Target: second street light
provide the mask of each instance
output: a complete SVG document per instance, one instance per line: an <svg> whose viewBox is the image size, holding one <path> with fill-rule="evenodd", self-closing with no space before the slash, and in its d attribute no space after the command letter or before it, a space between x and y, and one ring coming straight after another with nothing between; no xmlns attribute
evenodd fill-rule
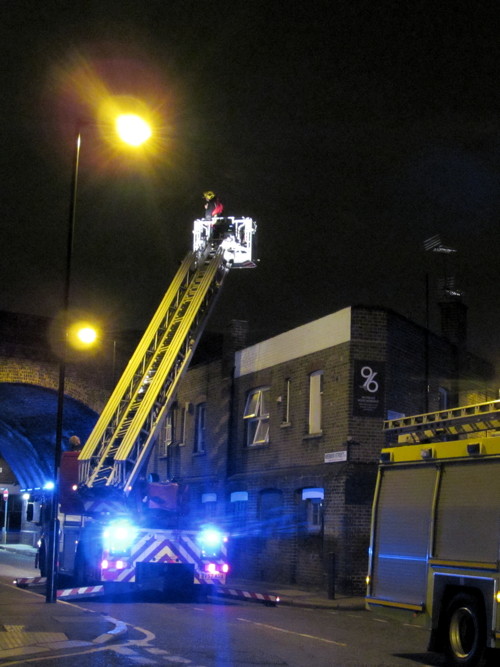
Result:
<svg viewBox="0 0 500 667"><path fill-rule="evenodd" d="M82 137L81 127L77 126L75 134L69 213L67 227L66 250L62 307L61 329L62 335L62 347L60 352L57 400L57 409L54 460L54 488L51 502L46 567L47 573L46 602L56 602L57 598L56 582L58 565L57 561L59 526L58 510L59 498L59 486L58 481L62 449L64 410L64 402L67 350L67 336L73 250L79 172ZM115 124L115 129L121 140L132 146L140 146L151 137L151 128L139 115L129 113L118 115Z"/></svg>

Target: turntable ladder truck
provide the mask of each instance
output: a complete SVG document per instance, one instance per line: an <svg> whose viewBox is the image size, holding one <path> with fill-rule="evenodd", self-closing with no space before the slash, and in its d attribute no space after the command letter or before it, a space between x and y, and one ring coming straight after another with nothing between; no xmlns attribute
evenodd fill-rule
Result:
<svg viewBox="0 0 500 667"><path fill-rule="evenodd" d="M223 218L217 227L205 220L195 220L193 232L193 249L186 255L81 452L63 452L60 470L58 572L71 576L78 586L105 584L123 589L127 588L189 591L196 584L224 583L227 569L225 536L214 527L188 527L182 509L178 483L145 480L144 470L164 419L172 406L178 386L188 366L230 268L252 268L257 265L252 255L256 224L251 218ZM42 543L40 550L40 566L43 574L46 545Z"/></svg>
<svg viewBox="0 0 500 667"><path fill-rule="evenodd" d="M373 505L366 604L374 613L423 627L430 632L429 650L446 653L447 664L467 666L483 664L493 655L498 661L500 641L500 400L386 421L384 427L393 444L382 449Z"/></svg>

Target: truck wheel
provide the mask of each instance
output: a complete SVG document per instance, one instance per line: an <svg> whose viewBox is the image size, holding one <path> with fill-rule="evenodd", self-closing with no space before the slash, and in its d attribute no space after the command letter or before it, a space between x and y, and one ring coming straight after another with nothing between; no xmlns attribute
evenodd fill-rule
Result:
<svg viewBox="0 0 500 667"><path fill-rule="evenodd" d="M446 610L445 625L445 651L450 661L450 664L465 667L475 667L486 664L486 638L485 617L482 607L477 598L465 593L461 593L452 598Z"/></svg>

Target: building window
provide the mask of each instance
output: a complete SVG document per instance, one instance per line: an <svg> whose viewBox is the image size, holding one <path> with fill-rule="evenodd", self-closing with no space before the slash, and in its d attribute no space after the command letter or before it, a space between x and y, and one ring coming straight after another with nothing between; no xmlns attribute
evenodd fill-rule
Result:
<svg viewBox="0 0 500 667"><path fill-rule="evenodd" d="M233 534L237 534L239 529L246 525L248 501L248 492L244 491L240 491L236 492L231 492L230 497L229 510L233 527Z"/></svg>
<svg viewBox="0 0 500 667"><path fill-rule="evenodd" d="M203 493L201 497L201 503L202 503L204 519L208 521L212 520L216 518L217 494L215 493Z"/></svg>
<svg viewBox="0 0 500 667"><path fill-rule="evenodd" d="M393 410L388 409L387 412L387 420L391 421L401 419L405 417L405 413L400 412Z"/></svg>
<svg viewBox="0 0 500 667"><path fill-rule="evenodd" d="M263 535L272 535L279 531L283 521L283 492L277 489L267 489L260 492L259 497L259 512L260 530Z"/></svg>
<svg viewBox="0 0 500 667"><path fill-rule="evenodd" d="M26 503L26 521L35 521L35 503L33 502L30 502Z"/></svg>
<svg viewBox="0 0 500 667"><path fill-rule="evenodd" d="M195 435L193 452L197 454L205 453L206 437L206 403L200 403L196 406L195 419Z"/></svg>
<svg viewBox="0 0 500 667"><path fill-rule="evenodd" d="M180 435L179 446L184 446L186 443L186 439L187 419L191 408L191 404L187 401L181 409L180 414L180 422L181 430Z"/></svg>
<svg viewBox="0 0 500 667"><path fill-rule="evenodd" d="M306 526L308 534L317 534L321 532L323 521L323 502L318 499L308 499L306 507Z"/></svg>
<svg viewBox="0 0 500 667"><path fill-rule="evenodd" d="M305 533L309 535L317 535L321 533L323 528L323 512L324 490L323 488L306 488L302 490L303 512L303 521L302 523Z"/></svg>
<svg viewBox="0 0 500 667"><path fill-rule="evenodd" d="M159 457L164 458L168 456L168 447L173 443L174 437L174 425L173 412L171 409L167 414L164 421L161 432L161 435L159 439Z"/></svg>
<svg viewBox="0 0 500 667"><path fill-rule="evenodd" d="M252 391L248 394L243 416L246 424L246 446L252 446L266 444L269 442L269 387L263 387Z"/></svg>
<svg viewBox="0 0 500 667"><path fill-rule="evenodd" d="M281 398L282 414L282 425L286 425L290 424L290 403L291 381L290 377L285 379L284 393Z"/></svg>
<svg viewBox="0 0 500 667"><path fill-rule="evenodd" d="M309 398L308 433L311 434L321 434L322 430L322 404L323 382L323 370L313 372L309 376Z"/></svg>
<svg viewBox="0 0 500 667"><path fill-rule="evenodd" d="M449 393L447 389L443 387L439 387L438 393L439 405L438 410L443 410L448 409L449 405Z"/></svg>

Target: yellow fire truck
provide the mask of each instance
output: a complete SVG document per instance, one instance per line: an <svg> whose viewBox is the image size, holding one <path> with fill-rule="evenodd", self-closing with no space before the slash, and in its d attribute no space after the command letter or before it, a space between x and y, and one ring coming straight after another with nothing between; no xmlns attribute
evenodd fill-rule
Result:
<svg viewBox="0 0 500 667"><path fill-rule="evenodd" d="M429 651L445 652L449 665L471 666L486 663L500 644L500 400L486 403L386 421L385 429L395 444L382 449L373 506L366 607L380 614L424 627L430 631Z"/></svg>

